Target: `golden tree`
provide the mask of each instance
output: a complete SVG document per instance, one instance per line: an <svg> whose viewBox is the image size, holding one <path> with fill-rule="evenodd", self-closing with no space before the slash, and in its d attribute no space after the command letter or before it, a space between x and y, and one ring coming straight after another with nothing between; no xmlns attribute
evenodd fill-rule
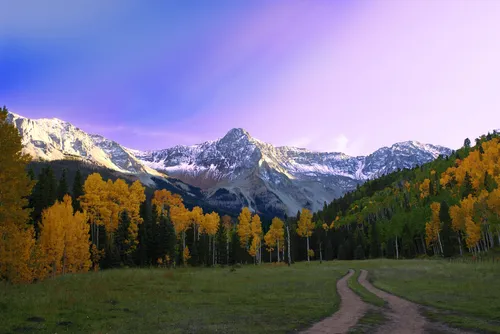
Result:
<svg viewBox="0 0 500 334"><path fill-rule="evenodd" d="M248 207L244 207L241 212L238 218L238 222L237 231L240 241L241 247L245 249L248 249L249 242L252 235L251 224L250 224L252 217L252 215Z"/></svg>
<svg viewBox="0 0 500 334"><path fill-rule="evenodd" d="M13 125L7 122L7 110L4 106L0 111L0 229L0 280L5 279L12 282L31 282L33 278L33 270L32 265L34 245L34 229L27 225L30 213L30 209L25 209L28 204L28 197L34 185L26 173L26 167L30 160L29 156L22 153L22 147L21 136Z"/></svg>
<svg viewBox="0 0 500 334"><path fill-rule="evenodd" d="M307 209L303 208L300 217L298 224L297 231L296 229L297 233L300 237L304 237L307 238L307 258L308 262L310 261L309 244L309 240L310 236L312 236L315 225L312 221L312 213Z"/></svg>
<svg viewBox="0 0 500 334"><path fill-rule="evenodd" d="M261 263L261 245L263 234L262 225L260 217L256 214L252 216L251 224L252 242L249 250L249 254L254 257L256 262Z"/></svg>
<svg viewBox="0 0 500 334"><path fill-rule="evenodd" d="M440 254L443 254L443 250L441 241L440 237L441 225L439 215L441 204L437 202L433 202L431 205L431 209L432 213L431 217L431 221L427 223L425 228L426 232L426 243L428 247L431 243L434 248L434 252L437 253L436 249L440 250Z"/></svg>

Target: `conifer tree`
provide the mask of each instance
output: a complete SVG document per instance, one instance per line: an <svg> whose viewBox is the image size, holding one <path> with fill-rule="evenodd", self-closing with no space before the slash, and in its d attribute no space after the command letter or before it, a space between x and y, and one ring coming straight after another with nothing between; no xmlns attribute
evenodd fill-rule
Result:
<svg viewBox="0 0 500 334"><path fill-rule="evenodd" d="M57 200L59 201L63 201L64 196L67 194L69 194L67 182L66 170L65 168L62 172L61 178L60 178L57 190Z"/></svg>
<svg viewBox="0 0 500 334"><path fill-rule="evenodd" d="M80 197L84 195L83 184L83 182L80 170L78 169L76 172L74 180L72 189L73 205L74 211L80 211L82 210L80 202Z"/></svg>

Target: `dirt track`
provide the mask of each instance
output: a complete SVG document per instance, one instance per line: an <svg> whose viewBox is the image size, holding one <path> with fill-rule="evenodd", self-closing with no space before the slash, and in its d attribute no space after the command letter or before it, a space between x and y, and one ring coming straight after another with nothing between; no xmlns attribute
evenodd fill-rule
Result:
<svg viewBox="0 0 500 334"><path fill-rule="evenodd" d="M399 333L403 334L418 333L425 333L425 328L428 324L426 320L419 312L419 306L415 304L376 288L367 280L367 271L361 269L361 274L359 278L359 283L369 291L386 301L389 305L391 312L388 314L390 319L387 324L378 329L377 333Z"/></svg>
<svg viewBox="0 0 500 334"><path fill-rule="evenodd" d="M303 332L305 334L321 334L325 333L334 334L347 333L351 327L355 326L358 321L366 312L369 306L365 303L349 288L347 283L349 278L354 274L354 270L349 270L349 273L342 278L337 283L337 291L341 299L340 307L338 311L330 317L326 318L309 329Z"/></svg>

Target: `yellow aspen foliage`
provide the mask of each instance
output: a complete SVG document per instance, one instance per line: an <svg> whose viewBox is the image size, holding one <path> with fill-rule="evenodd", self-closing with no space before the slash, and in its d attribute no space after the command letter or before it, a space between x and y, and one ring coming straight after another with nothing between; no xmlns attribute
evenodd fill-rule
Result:
<svg viewBox="0 0 500 334"><path fill-rule="evenodd" d="M250 256L255 257L257 256L257 252L260 245L260 243L258 239L254 238L252 238L248 252Z"/></svg>
<svg viewBox="0 0 500 334"><path fill-rule="evenodd" d="M278 251L284 249L285 241L285 237L284 222L280 219L276 217L272 219L271 227L269 227L273 230L273 234L276 239L278 247Z"/></svg>
<svg viewBox="0 0 500 334"><path fill-rule="evenodd" d="M473 217L467 217L466 216L465 221L466 241L467 247L472 248L477 245L481 238L481 229L480 225L475 223L472 218Z"/></svg>
<svg viewBox="0 0 500 334"><path fill-rule="evenodd" d="M172 222L173 223L176 234L178 237L189 229L190 225L190 212L183 205L181 206L174 206L170 208L170 214Z"/></svg>
<svg viewBox="0 0 500 334"><path fill-rule="evenodd" d="M204 218L200 227L200 233L205 233L210 236L214 236L217 232L219 228L220 218L220 217L217 212L213 212L209 214L207 213Z"/></svg>
<svg viewBox="0 0 500 334"><path fill-rule="evenodd" d="M73 222L66 232L65 249L65 255L64 266L68 273L86 272L91 268L90 251L89 230L90 226L87 222L86 214L78 211L74 213Z"/></svg>
<svg viewBox="0 0 500 334"><path fill-rule="evenodd" d="M191 222L195 231L200 228L203 229L203 225L205 224L205 217L203 213L202 207L194 206L190 214Z"/></svg>
<svg viewBox="0 0 500 334"><path fill-rule="evenodd" d="M439 218L439 214L441 206L439 202L433 202L431 205L432 216L430 222L426 223L426 244L429 245L434 242L438 241L439 235L439 233L441 229L441 223Z"/></svg>
<svg viewBox="0 0 500 334"><path fill-rule="evenodd" d="M39 254L38 273L37 275L39 279L62 274L69 272L75 273L88 271L91 265L89 246L90 246L88 234L89 230L86 214L79 212L73 214L72 200L70 196L66 194L62 202L57 202L51 207L45 210L42 215L42 222L40 230L40 237L38 243Z"/></svg>
<svg viewBox="0 0 500 334"><path fill-rule="evenodd" d="M177 194L173 194L165 189L160 190L156 190L153 197L152 202L153 205L156 205L157 214L160 215L164 214L168 208L174 206L178 207L183 206L183 201L181 196Z"/></svg>
<svg viewBox="0 0 500 334"><path fill-rule="evenodd" d="M272 230L270 229L264 236L264 240L266 247L266 249L270 252L274 251L274 250L276 246L276 240L274 237Z"/></svg>
<svg viewBox="0 0 500 334"><path fill-rule="evenodd" d="M259 215L255 214L256 215L253 215L251 222L251 228L252 236L255 238L261 238L263 233L262 227L262 223L260 218Z"/></svg>
<svg viewBox="0 0 500 334"><path fill-rule="evenodd" d="M33 266L35 259L35 244L34 229L30 227L19 226L14 224L0 226L0 280L7 280L13 283L31 283L35 277L34 276Z"/></svg>
<svg viewBox="0 0 500 334"><path fill-rule="evenodd" d="M420 192L420 198L423 199L429 196L430 194L430 181L429 179L425 179L422 183L419 188Z"/></svg>
<svg viewBox="0 0 500 334"><path fill-rule="evenodd" d="M22 153L22 139L17 129L11 124L7 122L7 110L4 106L0 111L0 229L0 280L7 280L15 283L26 282L31 282L33 278L31 262L34 243L34 230L26 224L31 210L25 208L28 204L28 197L34 185L26 173L26 167L30 160L29 156Z"/></svg>
<svg viewBox="0 0 500 334"><path fill-rule="evenodd" d="M102 225L110 219L111 211L106 208L107 204L107 186L99 173L94 173L89 175L84 183L84 195L80 197L80 202L83 209L87 212L89 220L96 225Z"/></svg>
<svg viewBox="0 0 500 334"><path fill-rule="evenodd" d="M315 254L314 250L313 249L309 249L308 252L308 256L312 258L314 258Z"/></svg>
<svg viewBox="0 0 500 334"><path fill-rule="evenodd" d="M251 213L248 207L244 207L241 212L238 218L239 223L237 227L237 231L240 241L241 247L246 249L248 246L250 239L252 235L251 224L250 224L252 217Z"/></svg>
<svg viewBox="0 0 500 334"><path fill-rule="evenodd" d="M187 261L191 258L189 248L186 246L185 245L183 252L183 263L186 264L187 264Z"/></svg>
<svg viewBox="0 0 500 334"><path fill-rule="evenodd" d="M497 188L492 191L489 195L487 201L488 208L493 212L499 217L500 217L500 188Z"/></svg>
<svg viewBox="0 0 500 334"><path fill-rule="evenodd" d="M298 224L297 231L296 229L297 233L300 237L305 237L307 242L307 258L308 262L310 260L309 249L309 237L312 235L315 225L312 221L312 213L307 209L303 208L300 217Z"/></svg>
<svg viewBox="0 0 500 334"><path fill-rule="evenodd" d="M300 237L309 237L312 235L314 228L314 224L312 221L312 214L309 210L304 208L302 210L298 224L297 233Z"/></svg>

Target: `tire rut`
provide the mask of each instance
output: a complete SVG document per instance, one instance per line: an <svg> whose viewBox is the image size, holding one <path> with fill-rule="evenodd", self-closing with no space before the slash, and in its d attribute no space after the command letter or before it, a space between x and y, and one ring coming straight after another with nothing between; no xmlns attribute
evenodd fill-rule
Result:
<svg viewBox="0 0 500 334"><path fill-rule="evenodd" d="M362 301L360 297L349 288L347 283L350 277L354 274L354 270L350 269L348 273L337 282L337 291L341 300L339 310L331 316L317 323L310 328L302 332L304 334L322 334L326 333L331 334L335 334L348 333L349 329L357 324L360 318L361 319L368 309L368 305Z"/></svg>
<svg viewBox="0 0 500 334"><path fill-rule="evenodd" d="M426 333L426 329L429 325L428 321L420 314L418 305L386 292L374 287L367 279L367 271L362 269L358 280L361 285L374 294L388 303L391 311L388 313L389 319L388 323L380 327L377 331L377 333L399 333L403 334Z"/></svg>

